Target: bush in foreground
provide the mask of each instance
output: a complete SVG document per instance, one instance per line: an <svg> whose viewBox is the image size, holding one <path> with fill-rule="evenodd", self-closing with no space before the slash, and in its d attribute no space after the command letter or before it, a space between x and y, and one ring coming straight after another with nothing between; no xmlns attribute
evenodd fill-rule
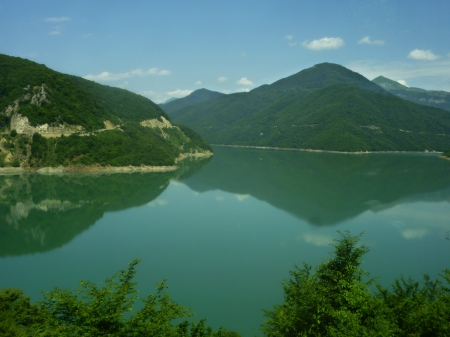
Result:
<svg viewBox="0 0 450 337"><path fill-rule="evenodd" d="M367 247L357 245L360 236L352 237L346 231L336 243L333 257L320 265L312 273L311 266L304 264L302 268L296 267L290 272L291 278L283 282L284 296L284 304L274 306L273 311L265 311L266 320L262 330L268 337L295 336L425 336L450 336L450 289L445 284L450 284L450 270L446 269L442 275L445 283L438 280L433 281L426 274L422 283L404 279L396 280L390 291L378 285L376 295L371 293L369 287L375 279L363 280L369 274L359 268L364 254L368 252Z"/></svg>

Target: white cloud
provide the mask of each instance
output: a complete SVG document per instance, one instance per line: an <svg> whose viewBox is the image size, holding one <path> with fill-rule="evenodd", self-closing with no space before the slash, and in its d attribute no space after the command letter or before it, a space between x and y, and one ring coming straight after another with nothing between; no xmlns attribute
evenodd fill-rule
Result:
<svg viewBox="0 0 450 337"><path fill-rule="evenodd" d="M333 242L333 239L329 236L311 233L305 233L297 238L298 242L302 240L308 243L318 246L326 246Z"/></svg>
<svg viewBox="0 0 450 337"><path fill-rule="evenodd" d="M405 80L397 80L397 82L407 87L409 87L409 84L408 86Z"/></svg>
<svg viewBox="0 0 450 337"><path fill-rule="evenodd" d="M53 36L58 35L62 35L62 32L58 30L54 30L54 31L49 32L49 35L55 35Z"/></svg>
<svg viewBox="0 0 450 337"><path fill-rule="evenodd" d="M217 81L217 82L222 83L228 80L227 77L222 76L218 78Z"/></svg>
<svg viewBox="0 0 450 337"><path fill-rule="evenodd" d="M247 88L241 88L235 91L237 93L245 92L249 92L249 89ZM227 93L231 93L231 91L227 91Z"/></svg>
<svg viewBox="0 0 450 337"><path fill-rule="evenodd" d="M236 82L236 84L241 85L249 86L254 85L252 81L249 80L245 77L242 78Z"/></svg>
<svg viewBox="0 0 450 337"><path fill-rule="evenodd" d="M199 80L195 82L195 85L200 85L203 83Z"/></svg>
<svg viewBox="0 0 450 337"><path fill-rule="evenodd" d="M343 46L345 44L344 43L343 39L339 37L335 38L334 37L328 38L330 37L325 37L320 39L309 42L309 40L304 41L302 44L305 48L312 50L322 50L333 49L337 49Z"/></svg>
<svg viewBox="0 0 450 337"><path fill-rule="evenodd" d="M125 78L129 78L137 76L139 77L154 76L165 76L170 75L170 71L166 70L160 70L157 68L152 68L146 71L141 69L137 69L124 73L111 73L106 71L101 73L97 75L90 75L84 76L85 79L96 81L115 81L120 80Z"/></svg>
<svg viewBox="0 0 450 337"><path fill-rule="evenodd" d="M290 41L293 39L293 35L287 35L282 39L286 39Z"/></svg>
<svg viewBox="0 0 450 337"><path fill-rule="evenodd" d="M51 17L44 20L47 22L61 22L68 21L71 19L67 17Z"/></svg>
<svg viewBox="0 0 450 337"><path fill-rule="evenodd" d="M423 50L415 49L408 54L408 58L410 58L418 60L422 60L431 61L436 60L440 57L439 56L434 54L429 50Z"/></svg>
<svg viewBox="0 0 450 337"><path fill-rule="evenodd" d="M359 39L358 44L363 44L380 45L384 45L385 43L385 41L383 40L371 40L370 36L364 36L360 41Z"/></svg>
<svg viewBox="0 0 450 337"><path fill-rule="evenodd" d="M292 42L288 43L289 46L293 46L297 45L297 42Z"/></svg>
<svg viewBox="0 0 450 337"><path fill-rule="evenodd" d="M176 89L176 90L169 92L165 93L170 97L175 97L180 98L188 95L192 93L194 91L190 90L186 90Z"/></svg>

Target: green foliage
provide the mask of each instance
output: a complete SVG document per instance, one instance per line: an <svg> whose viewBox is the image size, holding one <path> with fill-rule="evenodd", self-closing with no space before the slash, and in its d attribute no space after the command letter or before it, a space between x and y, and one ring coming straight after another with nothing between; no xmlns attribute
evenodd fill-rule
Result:
<svg viewBox="0 0 450 337"><path fill-rule="evenodd" d="M11 137L15 137L17 135L17 131L13 129L13 130L10 131L10 135Z"/></svg>
<svg viewBox="0 0 450 337"><path fill-rule="evenodd" d="M71 165L81 164L82 165L93 165L98 164L104 166L138 166L142 165L157 166L173 165L176 157L179 155L179 149L168 142L154 130L150 128L145 128L136 123L129 123L123 127L123 131L114 130L96 133L95 135L81 136L74 134L68 137L64 137L48 139L36 134L33 137L33 142L31 146L31 151L30 164L33 166L46 166Z"/></svg>
<svg viewBox="0 0 450 337"><path fill-rule="evenodd" d="M450 270L447 268L441 276L448 285L439 280L431 280L429 275L425 274L422 282L417 282L410 278L406 279L402 277L396 280L389 290L378 285L379 296L389 308L402 336L448 336L450 332L450 287Z"/></svg>
<svg viewBox="0 0 450 337"><path fill-rule="evenodd" d="M388 312L383 307L381 301L371 296L367 288L370 282L363 282L361 277L365 274L359 267L362 257L367 251L366 247L355 247L359 237L352 237L347 233L341 233L341 238L335 248L334 257L318 266L315 273L311 273L311 266L304 264L303 268L296 267L291 273L291 279L284 281L283 285L285 301L282 305L275 306L273 311L265 311L266 321L262 331L268 336L381 336L388 336L395 330L388 318Z"/></svg>
<svg viewBox="0 0 450 337"><path fill-rule="evenodd" d="M197 323L185 320L192 316L189 309L173 302L166 290L165 280L156 285L156 294L151 294L143 299L143 307L137 311L132 308L137 298L136 284L133 280L139 260L133 260L127 270L123 270L106 280L103 288L89 281L80 281L80 289L75 292L56 288L52 291L43 293L45 299L36 305L30 304L29 298L23 296L21 290L9 289L0 290L0 333L3 332L2 336L61 336L130 337L134 336L189 337L239 337L240 335L222 328L215 332L202 320Z"/></svg>
<svg viewBox="0 0 450 337"><path fill-rule="evenodd" d="M450 270L445 270L442 276L448 285L437 280L433 281L425 274L423 285L410 279L406 280L402 278L396 281L391 291L378 286L378 292L375 296L370 293L369 286L374 280L364 281L365 272L359 268L362 256L369 250L365 247L357 245L360 236L353 237L344 231L338 241L332 258L324 262L312 273L311 266L304 264L303 268L296 267L291 273L291 279L283 281L284 297L284 304L276 305L272 311L265 311L266 320L262 330L268 337L303 336L433 336L449 336L450 329Z"/></svg>
<svg viewBox="0 0 450 337"><path fill-rule="evenodd" d="M12 288L0 289L0 335L6 337L13 337L32 336L36 331L43 330L38 327L45 325L45 321L49 318L46 312L36 305L30 303L29 297L24 296L22 290Z"/></svg>

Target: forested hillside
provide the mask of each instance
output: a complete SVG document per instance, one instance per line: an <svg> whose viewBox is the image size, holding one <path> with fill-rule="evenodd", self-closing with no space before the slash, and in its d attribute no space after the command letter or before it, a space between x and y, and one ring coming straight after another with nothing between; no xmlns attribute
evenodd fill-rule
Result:
<svg viewBox="0 0 450 337"><path fill-rule="evenodd" d="M108 87L79 77L63 74L52 70L43 65L20 58L0 55L0 166L30 167L88 165L113 166L134 166L147 165L151 166L174 165L177 158L184 154L207 153L211 148L193 131L186 127L172 125L168 116L160 107L146 98L123 89Z"/></svg>
<svg viewBox="0 0 450 337"><path fill-rule="evenodd" d="M211 143L217 144L343 151L443 151L450 148L450 116L447 111L408 102L389 93L379 86L359 74L335 64L323 63L268 85L264 85L249 92L228 95L204 102L168 112L173 120L190 126Z"/></svg>

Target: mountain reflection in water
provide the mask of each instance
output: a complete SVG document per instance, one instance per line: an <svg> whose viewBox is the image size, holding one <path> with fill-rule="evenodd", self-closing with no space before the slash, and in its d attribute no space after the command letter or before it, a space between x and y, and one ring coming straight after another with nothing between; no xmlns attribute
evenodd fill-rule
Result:
<svg viewBox="0 0 450 337"><path fill-rule="evenodd" d="M201 192L218 189L238 195L249 195L290 213L312 225L318 226L333 225L354 217L368 210L376 212L405 202L428 201L433 202L450 201L450 161L442 160L435 155L386 153L360 154L345 154L308 152L219 147L214 147L215 154L210 164L197 174L182 181L192 189Z"/></svg>
<svg viewBox="0 0 450 337"><path fill-rule="evenodd" d="M179 170L174 172L152 173L110 174L88 174L76 173L60 175L44 175L38 174L6 175L0 176L0 257L11 255L19 255L46 251L62 246L87 229L103 217L104 213L119 211L146 204L157 198L167 187L171 178L190 176L209 161L187 160L183 161Z"/></svg>
<svg viewBox="0 0 450 337"><path fill-rule="evenodd" d="M220 190L234 194L241 198L251 196L289 213L314 226L334 225L357 216L369 210L375 212L392 208L399 204L423 201L433 202L450 201L450 161L441 160L434 155L412 154L343 154L264 150L221 147L215 146L213 159L183 161L179 170L165 173L101 174L94 175L78 174L52 175L29 174L0 176L0 257L43 252L62 246L97 222L105 213L118 211L147 204L159 197L172 179L181 182L196 192Z"/></svg>

